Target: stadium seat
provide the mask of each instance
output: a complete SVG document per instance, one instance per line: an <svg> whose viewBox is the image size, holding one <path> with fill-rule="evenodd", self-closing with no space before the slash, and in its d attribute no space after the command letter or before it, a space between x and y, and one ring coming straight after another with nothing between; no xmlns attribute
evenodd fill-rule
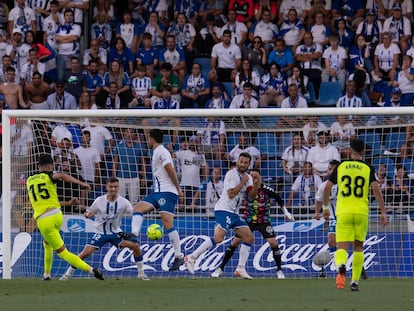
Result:
<svg viewBox="0 0 414 311"><path fill-rule="evenodd" d="M261 172L263 179L264 182L276 182L278 177L277 172L277 170L278 160L274 159L266 159L268 160L263 160L261 163Z"/></svg>
<svg viewBox="0 0 414 311"><path fill-rule="evenodd" d="M411 175L409 174L414 174L414 159L405 159L401 161L401 165L406 169L408 174Z"/></svg>
<svg viewBox="0 0 414 311"><path fill-rule="evenodd" d="M359 135L359 139L363 140L364 141L366 145L366 149L368 153L367 155L370 156L376 156L380 155L382 150L382 146L381 137L379 133L371 132L366 132Z"/></svg>
<svg viewBox="0 0 414 311"><path fill-rule="evenodd" d="M316 100L315 95L315 91L313 83L310 80L308 83L308 90L310 97L307 101L308 105L309 104L313 103L314 104Z"/></svg>
<svg viewBox="0 0 414 311"><path fill-rule="evenodd" d="M400 148L405 142L406 136L405 132L392 132L387 134L385 139L384 148L387 151L395 153L399 153L400 152Z"/></svg>
<svg viewBox="0 0 414 311"><path fill-rule="evenodd" d="M274 133L272 132L260 132L256 140L256 146L258 147L262 154L266 154L268 159L275 158L276 158L277 154L277 139Z"/></svg>
<svg viewBox="0 0 414 311"><path fill-rule="evenodd" d="M384 157L378 157L380 158L375 158L373 159L371 164L375 171L377 171L380 164L384 164L386 165L387 177L389 178L393 178L395 174L395 164L392 158Z"/></svg>
<svg viewBox="0 0 414 311"><path fill-rule="evenodd" d="M229 98L229 100L230 102L233 97L233 95L234 89L233 91L233 86L232 82L222 82L222 83L224 87L225 91L227 94Z"/></svg>
<svg viewBox="0 0 414 311"><path fill-rule="evenodd" d="M342 95L342 91L341 86L339 82L322 82L320 86L320 93L319 98L317 101L317 105L320 106L335 106L338 100Z"/></svg>
<svg viewBox="0 0 414 311"><path fill-rule="evenodd" d="M280 118L279 116L260 116L259 119L259 127L262 128L270 128L274 129L276 125Z"/></svg>
<svg viewBox="0 0 414 311"><path fill-rule="evenodd" d="M231 132L227 134L227 143L228 151L230 151L234 146L238 144L238 139L240 135L240 132Z"/></svg>
<svg viewBox="0 0 414 311"><path fill-rule="evenodd" d="M197 63L201 65L201 73L207 77L208 77L208 74L211 69L211 59L209 58L195 58L194 61L194 63Z"/></svg>

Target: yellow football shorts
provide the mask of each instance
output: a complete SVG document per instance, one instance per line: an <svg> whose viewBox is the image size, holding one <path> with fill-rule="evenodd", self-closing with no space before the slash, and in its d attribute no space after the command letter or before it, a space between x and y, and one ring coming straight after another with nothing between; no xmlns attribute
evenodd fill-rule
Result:
<svg viewBox="0 0 414 311"><path fill-rule="evenodd" d="M356 240L361 242L365 241L368 230L368 215L356 214L343 214L337 215L336 232L336 242L351 242Z"/></svg>
<svg viewBox="0 0 414 311"><path fill-rule="evenodd" d="M58 212L44 217L40 216L37 220L37 225L40 232L45 241L51 246L54 251L60 248L65 244L60 234L60 229L62 225L63 221L63 217L62 213L59 209Z"/></svg>

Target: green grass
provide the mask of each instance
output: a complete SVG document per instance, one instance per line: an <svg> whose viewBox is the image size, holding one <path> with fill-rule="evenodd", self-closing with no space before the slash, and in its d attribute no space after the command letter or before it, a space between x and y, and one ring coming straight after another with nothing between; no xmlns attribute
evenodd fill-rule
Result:
<svg viewBox="0 0 414 311"><path fill-rule="evenodd" d="M414 310L414 279L371 279L361 282L361 292L350 292L349 288L340 291L336 289L334 279L256 279L250 281L237 279L205 279L201 278L153 279L147 282L135 279L114 279L102 281L91 279L73 279L66 282L61 282L55 279L49 283L31 279L0 280L0 310L91 310L178 310L182 311L191 310L237 311L274 310L288 311L293 310L338 311L346 310L351 311L410 311Z"/></svg>

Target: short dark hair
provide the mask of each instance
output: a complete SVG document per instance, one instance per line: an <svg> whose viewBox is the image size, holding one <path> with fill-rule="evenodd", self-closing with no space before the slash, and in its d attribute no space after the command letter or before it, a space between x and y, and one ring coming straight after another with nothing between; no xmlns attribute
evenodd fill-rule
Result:
<svg viewBox="0 0 414 311"><path fill-rule="evenodd" d="M154 139L157 143L162 143L163 141L163 132L159 129L151 129L149 133L150 138Z"/></svg>
<svg viewBox="0 0 414 311"><path fill-rule="evenodd" d="M362 153L365 149L365 142L359 139L354 139L350 141L350 145L351 149L357 153Z"/></svg>
<svg viewBox="0 0 414 311"><path fill-rule="evenodd" d="M107 181L107 183L110 183L119 182L119 179L117 177L113 176L111 176Z"/></svg>
<svg viewBox="0 0 414 311"><path fill-rule="evenodd" d="M250 154L246 152L243 152L239 154L239 159L241 157L245 157L249 159L251 162L251 155Z"/></svg>
<svg viewBox="0 0 414 311"><path fill-rule="evenodd" d="M53 160L52 156L49 154L44 153L44 154L39 155L38 161L38 165L44 166L45 165L49 165L54 163Z"/></svg>

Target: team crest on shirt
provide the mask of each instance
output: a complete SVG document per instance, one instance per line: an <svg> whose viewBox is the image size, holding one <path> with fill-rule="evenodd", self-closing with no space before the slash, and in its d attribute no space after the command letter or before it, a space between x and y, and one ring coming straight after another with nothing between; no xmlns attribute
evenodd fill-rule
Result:
<svg viewBox="0 0 414 311"><path fill-rule="evenodd" d="M158 201L158 203L160 207L165 205L166 204L166 200L164 198L160 198Z"/></svg>

